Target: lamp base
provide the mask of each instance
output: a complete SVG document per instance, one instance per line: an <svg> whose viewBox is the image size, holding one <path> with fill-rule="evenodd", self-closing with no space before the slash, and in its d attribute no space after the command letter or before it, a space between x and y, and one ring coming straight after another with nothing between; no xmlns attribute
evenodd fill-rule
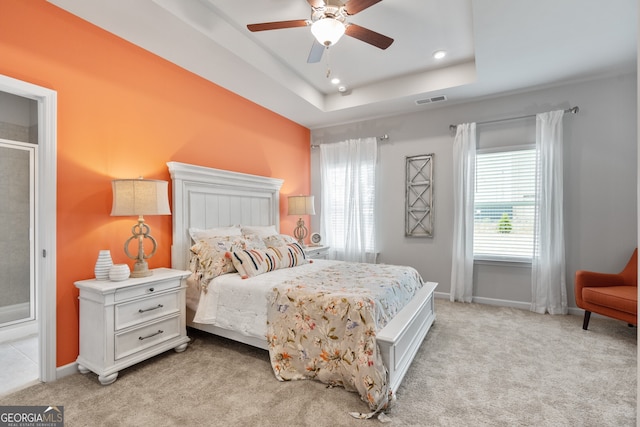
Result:
<svg viewBox="0 0 640 427"><path fill-rule="evenodd" d="M144 219L141 214L138 219L138 223L132 228L132 236L126 241L124 246L125 254L136 261L130 277L134 278L147 277L153 275L152 271L148 269L148 265L146 259L151 257L155 254L157 247L156 240L149 234L150 230L150 227L144 223ZM132 256L129 251L129 243L134 239L138 241L138 252L137 256ZM153 248L151 252L147 255L144 255L143 242L146 237L151 241Z"/></svg>
<svg viewBox="0 0 640 427"><path fill-rule="evenodd" d="M304 240L307 236L308 234L308 230L305 226L304 222L302 218L299 218L297 225L293 232L293 235L297 240L299 244L302 248L306 247Z"/></svg>
<svg viewBox="0 0 640 427"><path fill-rule="evenodd" d="M152 275L153 271L148 269L148 265L146 261L141 261L143 262L136 262L132 271L130 277L134 278L147 277Z"/></svg>

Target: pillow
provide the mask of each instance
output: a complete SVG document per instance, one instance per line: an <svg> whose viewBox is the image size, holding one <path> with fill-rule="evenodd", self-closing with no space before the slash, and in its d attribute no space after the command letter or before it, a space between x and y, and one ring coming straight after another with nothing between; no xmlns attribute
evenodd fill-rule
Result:
<svg viewBox="0 0 640 427"><path fill-rule="evenodd" d="M206 242L211 246L223 252L232 251L237 248L244 249L259 249L266 250L267 246L261 238L256 235L243 235L237 236L212 236L199 239L196 243L202 242Z"/></svg>
<svg viewBox="0 0 640 427"><path fill-rule="evenodd" d="M196 277L205 291L209 281L218 276L223 274L235 272L236 270L231 259L231 253L236 250L255 249L266 250L266 247L259 237L243 236L219 236L200 240L190 248L192 255L190 262L190 270L196 274Z"/></svg>
<svg viewBox="0 0 640 427"><path fill-rule="evenodd" d="M298 243L291 243L284 246L267 248L267 250L253 249L235 250L231 255L232 262L236 269L243 279L256 276L264 273L283 268L288 268L308 263L305 252Z"/></svg>
<svg viewBox="0 0 640 427"><path fill-rule="evenodd" d="M241 230L243 235L248 235L253 234L257 235L262 238L278 234L275 225L271 225L267 226L241 226Z"/></svg>
<svg viewBox="0 0 640 427"><path fill-rule="evenodd" d="M309 261L303 248L296 242L278 247L271 247L267 250L272 250L279 260L279 268L289 268L308 263Z"/></svg>
<svg viewBox="0 0 640 427"><path fill-rule="evenodd" d="M246 234L242 236L245 242L245 248L256 249L266 250L268 246L261 237L255 234Z"/></svg>
<svg viewBox="0 0 640 427"><path fill-rule="evenodd" d="M276 247L285 246L290 243L297 243L297 240L293 237L288 235L282 234L277 234L275 235L267 236L262 239L264 243L268 247Z"/></svg>
<svg viewBox="0 0 640 427"><path fill-rule="evenodd" d="M196 242L205 238L224 236L241 236L242 234L241 230L239 226L229 226L227 227L220 227L208 229L189 228L189 233L195 243Z"/></svg>

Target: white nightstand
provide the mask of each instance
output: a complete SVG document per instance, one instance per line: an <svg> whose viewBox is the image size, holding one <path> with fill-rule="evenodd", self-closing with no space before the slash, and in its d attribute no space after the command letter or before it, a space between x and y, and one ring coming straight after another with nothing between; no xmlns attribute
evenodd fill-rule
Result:
<svg viewBox="0 0 640 427"><path fill-rule="evenodd" d="M307 258L312 259L326 259L328 255L329 246L313 246L309 245L304 248Z"/></svg>
<svg viewBox="0 0 640 427"><path fill-rule="evenodd" d="M78 368L81 373L92 371L96 373L101 384L106 385L113 383L121 370L172 348L177 352L185 351L189 341L186 332L185 278L192 272L165 268L153 269L153 275L142 278L131 278L120 282L109 281L87 280L75 282L76 287L80 289L80 353L77 359Z"/></svg>

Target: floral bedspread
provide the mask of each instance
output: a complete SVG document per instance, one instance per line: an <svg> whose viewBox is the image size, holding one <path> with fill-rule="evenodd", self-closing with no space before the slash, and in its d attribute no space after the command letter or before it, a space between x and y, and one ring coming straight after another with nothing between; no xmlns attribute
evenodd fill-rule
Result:
<svg viewBox="0 0 640 427"><path fill-rule="evenodd" d="M331 385L339 385L350 391L357 391L374 413L388 409L393 400L388 384L388 376L376 343L376 335L405 305L422 286L423 282L418 272L414 268L379 264L361 264L340 262L306 276L287 281L273 288L270 298L267 316L268 320L267 336L272 366L277 378L282 381L302 379L315 379Z"/></svg>

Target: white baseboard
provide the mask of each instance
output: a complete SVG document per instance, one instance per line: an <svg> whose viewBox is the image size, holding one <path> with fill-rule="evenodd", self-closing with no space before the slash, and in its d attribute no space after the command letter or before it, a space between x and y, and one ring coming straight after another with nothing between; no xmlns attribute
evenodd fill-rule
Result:
<svg viewBox="0 0 640 427"><path fill-rule="evenodd" d="M449 300L450 299L450 295L449 293L439 292L434 292L434 297L440 299L445 299Z"/></svg>
<svg viewBox="0 0 640 427"><path fill-rule="evenodd" d="M530 302L515 301L481 297L473 297L472 300L475 303L504 307L517 308L517 309L530 310L531 304ZM584 316L584 310L576 307L568 307L568 314L573 315ZM445 299L449 300L451 294L443 292L435 292L434 295L437 298ZM597 314L593 313L593 316L598 316Z"/></svg>
<svg viewBox="0 0 640 427"><path fill-rule="evenodd" d="M525 310L529 310L531 306L531 302L526 302L507 300L498 299L481 297L473 297L473 302L481 304L497 306L515 308Z"/></svg>
<svg viewBox="0 0 640 427"><path fill-rule="evenodd" d="M568 309L569 313L567 314L582 316L584 316L585 310L575 307L569 307ZM592 313L593 316L601 316L595 313Z"/></svg>
<svg viewBox="0 0 640 427"><path fill-rule="evenodd" d="M56 379L60 379L64 377L78 373L78 369L77 364L76 362L73 362L66 365L62 366L56 368Z"/></svg>

